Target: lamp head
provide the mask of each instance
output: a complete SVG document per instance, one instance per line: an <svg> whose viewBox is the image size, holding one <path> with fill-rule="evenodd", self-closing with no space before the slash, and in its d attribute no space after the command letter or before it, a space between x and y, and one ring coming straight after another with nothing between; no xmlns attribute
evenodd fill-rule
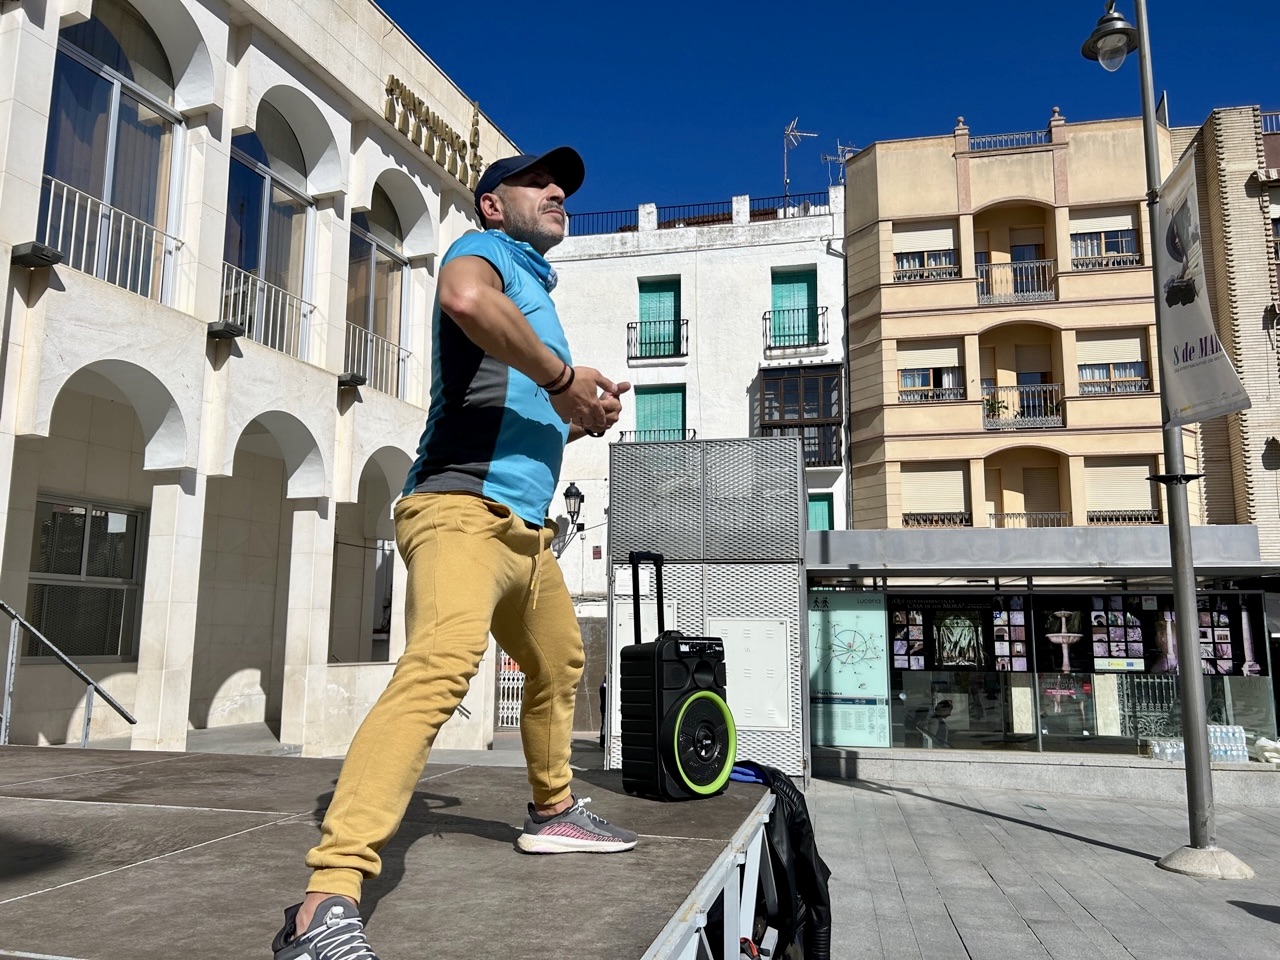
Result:
<svg viewBox="0 0 1280 960"><path fill-rule="evenodd" d="M573 524L577 523L584 497L582 493L575 483L571 482L565 490L564 495L566 513Z"/></svg>
<svg viewBox="0 0 1280 960"><path fill-rule="evenodd" d="M1114 0L1108 3L1106 13L1099 19L1092 33L1082 46L1081 53L1087 59L1097 61L1107 72L1114 72L1119 69L1129 54L1138 48L1138 31L1120 14L1114 11Z"/></svg>

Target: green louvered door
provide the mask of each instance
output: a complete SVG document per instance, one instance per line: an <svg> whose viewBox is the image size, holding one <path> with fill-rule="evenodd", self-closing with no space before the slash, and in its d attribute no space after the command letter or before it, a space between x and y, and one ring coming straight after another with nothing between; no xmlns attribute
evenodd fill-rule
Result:
<svg viewBox="0 0 1280 960"><path fill-rule="evenodd" d="M685 440L685 386L681 385L671 385L636 387L637 441L645 442Z"/></svg>
<svg viewBox="0 0 1280 960"><path fill-rule="evenodd" d="M816 270L775 273L772 277L772 306L770 330L770 347L797 347L817 344L819 340L816 282Z"/></svg>
<svg viewBox="0 0 1280 960"><path fill-rule="evenodd" d="M661 280L639 280L639 320L634 355L638 358L674 357L680 354L680 279Z"/></svg>

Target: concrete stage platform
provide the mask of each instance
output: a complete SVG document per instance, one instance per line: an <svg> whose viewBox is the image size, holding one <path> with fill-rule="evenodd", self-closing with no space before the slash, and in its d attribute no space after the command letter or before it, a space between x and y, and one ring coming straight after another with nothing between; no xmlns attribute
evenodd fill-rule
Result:
<svg viewBox="0 0 1280 960"><path fill-rule="evenodd" d="M0 956L117 960L171 960L175 957L267 957L285 905L298 901L308 873L301 859L313 842L340 766L338 760L0 747ZM514 848L529 796L523 770L433 761L425 770L399 835L384 852L384 874L367 886L362 906L371 941L384 959L553 957L574 960L688 956L695 889L704 908L720 889L714 877L743 859L745 837L763 821L773 798L761 786L732 783L726 794L709 800L665 804L626 796L618 772L576 770L575 791L593 799L593 810L643 835L636 850L618 855L528 857Z"/></svg>

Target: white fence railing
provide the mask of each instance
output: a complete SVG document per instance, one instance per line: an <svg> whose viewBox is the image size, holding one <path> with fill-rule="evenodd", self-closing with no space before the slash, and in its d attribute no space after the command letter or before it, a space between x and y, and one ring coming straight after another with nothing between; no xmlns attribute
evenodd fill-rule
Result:
<svg viewBox="0 0 1280 960"><path fill-rule="evenodd" d="M410 352L360 326L347 322L344 371L363 375L369 387L401 399Z"/></svg>
<svg viewBox="0 0 1280 960"><path fill-rule="evenodd" d="M44 180L39 241L60 251L66 266L140 295L161 302L168 301L168 280L181 242L158 228L47 175Z"/></svg>
<svg viewBox="0 0 1280 960"><path fill-rule="evenodd" d="M244 328L246 336L264 345L300 359L305 359L309 324L315 308L304 300L229 263L224 263L221 320L235 323Z"/></svg>

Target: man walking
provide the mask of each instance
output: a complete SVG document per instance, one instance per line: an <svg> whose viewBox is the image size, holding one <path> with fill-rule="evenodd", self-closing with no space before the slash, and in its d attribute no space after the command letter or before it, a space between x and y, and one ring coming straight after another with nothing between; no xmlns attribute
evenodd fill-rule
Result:
<svg viewBox="0 0 1280 960"><path fill-rule="evenodd" d="M274 941L275 960L377 960L363 933L358 907L362 882L380 873L379 851L399 826L437 732L459 704L484 655L490 630L526 675L520 727L533 798L517 846L528 853L613 852L634 848L637 837L588 811L571 793L570 748L575 695L585 658L571 599L550 546L554 531L544 520L558 481L564 445L588 433L598 436L617 422L628 383L614 383L594 368L574 365L550 292L556 277L544 254L566 235L564 202L584 181L584 164L574 149L561 147L540 156L518 156L491 164L475 189L475 204L486 232L467 234L452 245L442 261L434 316L431 403L419 451L395 510L397 545L407 565L406 649L389 684L354 737L323 824L321 841L305 858L313 871L304 902L285 910L285 925Z"/></svg>

